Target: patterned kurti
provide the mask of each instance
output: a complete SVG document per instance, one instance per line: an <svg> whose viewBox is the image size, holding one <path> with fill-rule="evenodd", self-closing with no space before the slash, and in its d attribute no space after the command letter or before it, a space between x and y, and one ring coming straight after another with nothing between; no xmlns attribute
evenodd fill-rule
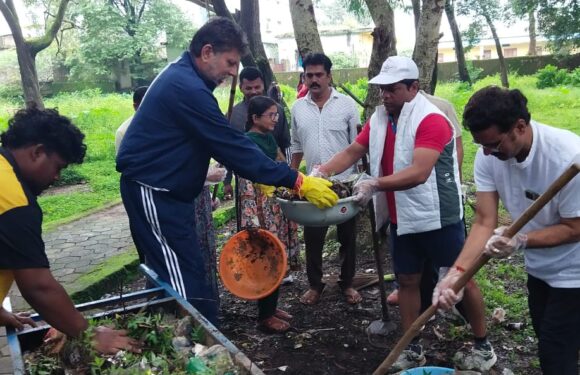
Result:
<svg viewBox="0 0 580 375"><path fill-rule="evenodd" d="M194 199L196 232L201 251L204 259L207 281L212 287L215 296L218 298L217 303L219 309L219 297L217 279L216 252L215 232L213 225L212 208L211 195L209 186L205 186L199 195Z"/></svg>
<svg viewBox="0 0 580 375"><path fill-rule="evenodd" d="M239 186L241 210L241 227L257 227L268 230L278 237L286 247L288 256L289 264L291 269L299 267L299 254L300 246L297 233L298 225L285 217L280 206L273 197L269 198L256 189L254 189L252 182L239 177Z"/></svg>

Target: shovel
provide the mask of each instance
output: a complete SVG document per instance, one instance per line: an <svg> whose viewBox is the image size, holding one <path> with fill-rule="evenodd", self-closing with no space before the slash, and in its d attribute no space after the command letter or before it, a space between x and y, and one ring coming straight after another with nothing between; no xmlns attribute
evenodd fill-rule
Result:
<svg viewBox="0 0 580 375"><path fill-rule="evenodd" d="M380 290L379 297L381 302L382 314L382 319L373 321L366 329L366 332L370 343L374 346L382 346L372 341L374 336L384 337L387 336L396 329L396 324L391 320L386 300L386 293L384 281L385 277L383 269L379 245L379 238L376 229L376 224L373 200L371 199L368 204L368 207L370 215L373 248L378 278L379 292ZM365 171L370 172L369 165L365 155L362 159L363 167ZM358 134L362 130L359 124L357 127Z"/></svg>
<svg viewBox="0 0 580 375"><path fill-rule="evenodd" d="M573 163L557 180L553 182L543 194L535 200L533 204L525 210L519 218L504 232L504 236L508 237L512 237L536 215L558 192L580 172L580 153L574 159ZM373 373L373 375L379 375L386 374L395 361L415 336L419 334L421 327L436 313L438 306L432 305L416 319L408 330L398 342L386 358ZM463 273L453 286L453 292L458 293L477 272L483 266L489 261L490 257L486 255L482 252L472 265Z"/></svg>

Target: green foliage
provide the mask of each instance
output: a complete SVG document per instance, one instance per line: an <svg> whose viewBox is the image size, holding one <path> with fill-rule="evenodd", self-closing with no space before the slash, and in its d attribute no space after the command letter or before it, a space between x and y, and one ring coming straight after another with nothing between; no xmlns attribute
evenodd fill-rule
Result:
<svg viewBox="0 0 580 375"><path fill-rule="evenodd" d="M478 67L474 66L473 62L471 61L466 61L466 66L470 80L472 83L477 81L480 77L481 73L483 72L483 68Z"/></svg>
<svg viewBox="0 0 580 375"><path fill-rule="evenodd" d="M83 174L78 171L77 167L73 165L67 168L62 171L59 179L52 186L61 186L78 184L86 180L86 178Z"/></svg>
<svg viewBox="0 0 580 375"><path fill-rule="evenodd" d="M168 45L181 48L186 46L194 32L193 26L175 5L166 0L134 0L119 2L104 2L92 0L85 0L77 3L74 9L74 17L82 26L80 33L72 38L78 46L77 50L69 50L66 63L74 77L85 77L92 74L102 75L112 73L122 64L129 64L133 80L149 80L166 63L159 57L164 48L163 39Z"/></svg>
<svg viewBox="0 0 580 375"><path fill-rule="evenodd" d="M555 50L567 49L568 50L575 48L580 47L580 33L577 31L580 30L580 5L577 0L566 0L554 1L540 0L538 10L538 19L539 31L543 34L550 40L552 45Z"/></svg>
<svg viewBox="0 0 580 375"><path fill-rule="evenodd" d="M358 67L358 61L355 55L349 55L343 52L337 52L339 53L330 54L329 57L333 63L333 69L341 69L354 68Z"/></svg>
<svg viewBox="0 0 580 375"><path fill-rule="evenodd" d="M536 75L537 79L536 86L541 89L549 87L553 87L570 84L576 86L580 86L580 68L576 68L573 72L569 72L565 69L559 69L555 66L551 65L548 65L543 68L539 70Z"/></svg>

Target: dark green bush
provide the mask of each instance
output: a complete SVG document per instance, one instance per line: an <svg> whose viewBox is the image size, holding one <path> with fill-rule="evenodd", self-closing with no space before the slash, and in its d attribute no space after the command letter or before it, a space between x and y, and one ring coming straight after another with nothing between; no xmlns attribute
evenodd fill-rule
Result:
<svg viewBox="0 0 580 375"><path fill-rule="evenodd" d="M541 69L537 72L536 76L538 80L536 86L541 89L549 87L553 87L557 86L564 85L571 83L571 78L569 73L564 69L559 69L553 65L547 65Z"/></svg>
<svg viewBox="0 0 580 375"><path fill-rule="evenodd" d="M86 177L82 174L74 167L70 167L62 170L60 177L52 186L63 186L70 185L79 184L86 181Z"/></svg>

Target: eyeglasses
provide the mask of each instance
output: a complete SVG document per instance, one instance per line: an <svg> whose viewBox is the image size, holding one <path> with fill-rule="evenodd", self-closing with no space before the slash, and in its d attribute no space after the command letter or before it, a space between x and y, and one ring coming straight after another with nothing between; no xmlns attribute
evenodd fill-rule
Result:
<svg viewBox="0 0 580 375"><path fill-rule="evenodd" d="M476 145L482 147L487 150L491 153L496 153L500 152L502 144L503 144L504 140L509 136L505 132L502 138L497 144L493 145L485 145L478 143L474 141L472 142Z"/></svg>
<svg viewBox="0 0 580 375"><path fill-rule="evenodd" d="M270 113L265 113L260 116L260 117L264 116L268 116L272 121L278 121L279 117L279 113L277 112L272 112Z"/></svg>

